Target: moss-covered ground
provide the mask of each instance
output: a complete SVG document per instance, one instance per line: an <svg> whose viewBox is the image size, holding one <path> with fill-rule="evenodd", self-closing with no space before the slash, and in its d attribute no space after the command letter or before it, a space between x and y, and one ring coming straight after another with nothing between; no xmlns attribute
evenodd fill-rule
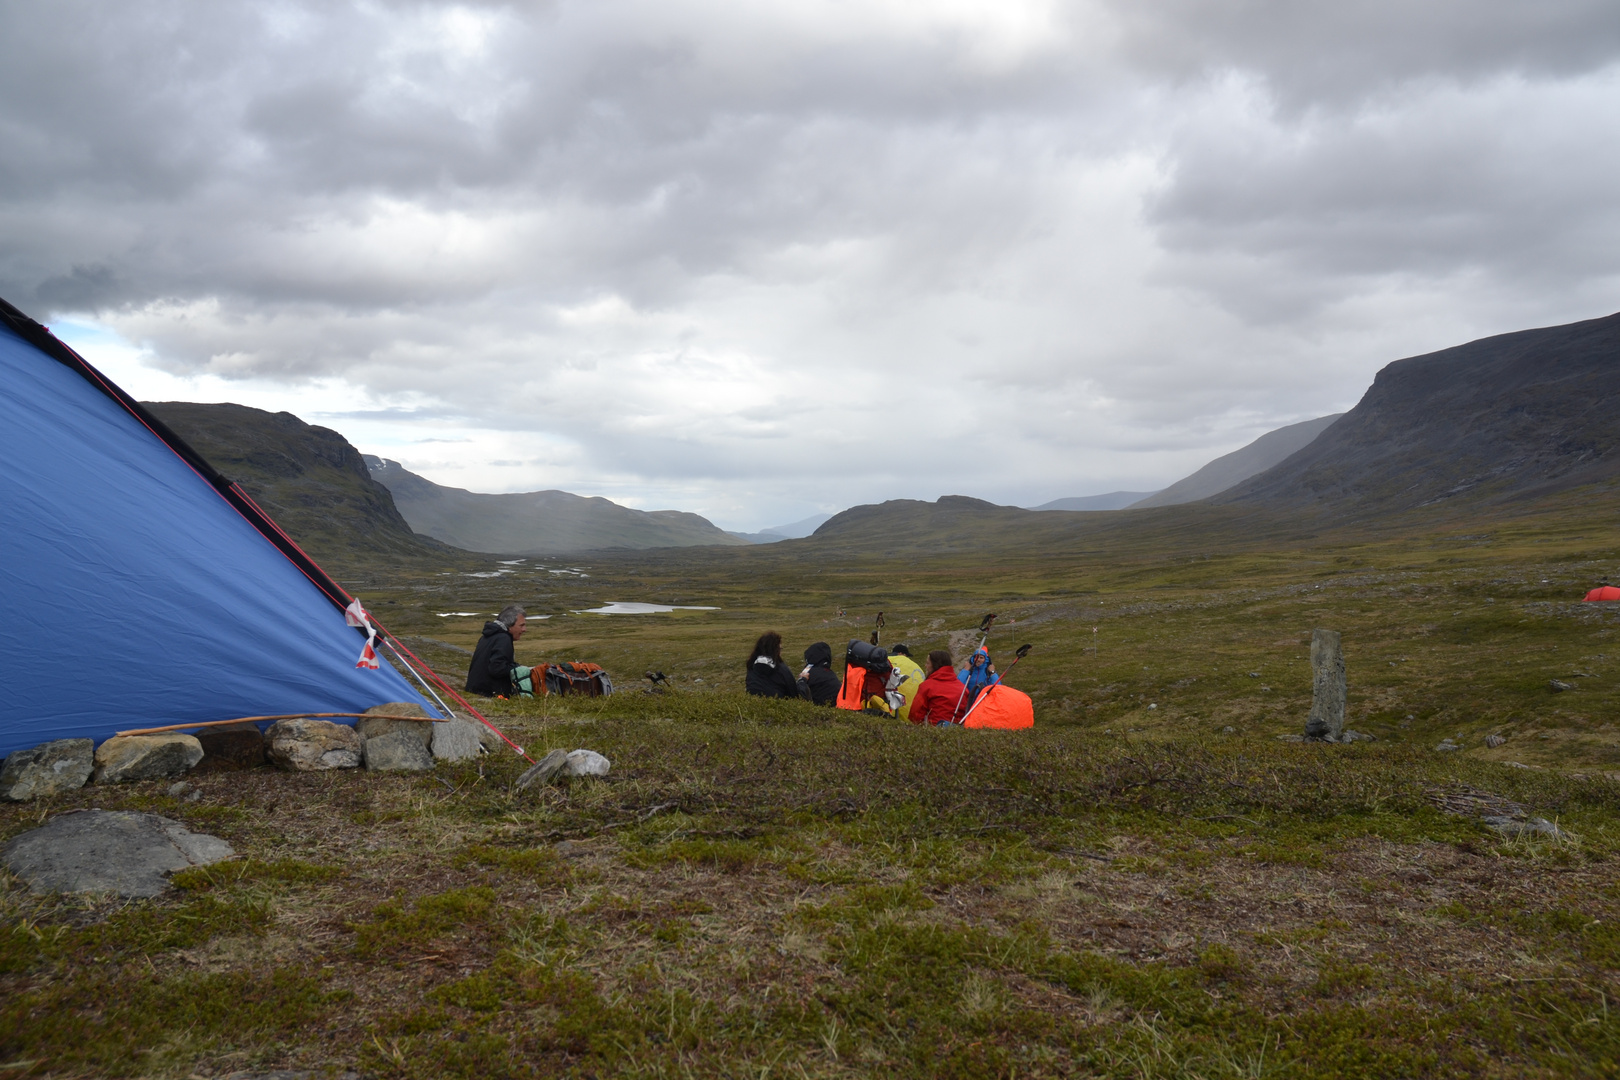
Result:
<svg viewBox="0 0 1620 1080"><path fill-rule="evenodd" d="M32 897L10 880L0 900L0 1076L211 1076L275 1068L351 1070L373 1077L706 1076L1532 1077L1620 1075L1620 790L1612 613L1579 597L1620 566L1611 513L1574 499L1481 526L1251 541L1229 529L1050 550L1008 541L993 555L827 553L810 541L755 549L622 555L437 569L338 568L383 621L441 669L463 668L482 618L448 615L520 601L541 615L519 658L597 660L622 688L610 699L495 702L490 715L535 757L552 748L592 747L613 759L610 777L513 793L524 760L508 753L422 775L242 773L195 777L199 802L168 796L163 782L100 788L0 811L6 837L74 806L151 809L232 841L242 860L182 874L158 901ZM962 649L985 611L999 614L991 647L1036 646L1009 679L1036 697L1038 728L1024 733L938 731L739 694L743 658L759 630L780 629L792 647L865 635L882 609L885 642ZM1378 738L1346 747L1291 743L1309 708L1308 636L1319 625L1344 633L1352 727ZM1558 823L1562 835L1509 840L1440 804L1456 793L1490 793ZM607 600L706 605L720 610L624 617L573 614ZM673 690L642 693L647 668L671 675Z"/></svg>

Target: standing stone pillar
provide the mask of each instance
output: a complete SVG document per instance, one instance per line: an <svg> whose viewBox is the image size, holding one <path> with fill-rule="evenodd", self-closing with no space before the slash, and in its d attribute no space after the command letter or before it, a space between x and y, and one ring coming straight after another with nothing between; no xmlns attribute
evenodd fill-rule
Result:
<svg viewBox="0 0 1620 1080"><path fill-rule="evenodd" d="M1308 741L1339 742L1342 736L1346 703L1346 678L1340 633L1319 628L1313 631L1311 650L1313 678L1313 704L1304 734Z"/></svg>

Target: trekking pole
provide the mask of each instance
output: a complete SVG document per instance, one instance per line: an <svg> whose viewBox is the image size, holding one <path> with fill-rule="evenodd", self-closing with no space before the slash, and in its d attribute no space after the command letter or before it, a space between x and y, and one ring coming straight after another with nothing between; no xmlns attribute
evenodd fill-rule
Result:
<svg viewBox="0 0 1620 1080"><path fill-rule="evenodd" d="M978 649L984 649L988 636L989 631L996 617L995 613L988 613L982 618L978 631L982 634ZM964 680L957 704L953 708L953 718L962 706L962 702L965 697L968 682ZM971 673L971 656L968 667Z"/></svg>
<svg viewBox="0 0 1620 1080"><path fill-rule="evenodd" d="M1031 650L1032 646L1027 643L1016 649L1014 660L1005 673L1002 673L1000 682L1004 682L1006 676ZM994 686L999 684L988 684L979 697L962 717L961 723L965 725L966 720L989 695Z"/></svg>

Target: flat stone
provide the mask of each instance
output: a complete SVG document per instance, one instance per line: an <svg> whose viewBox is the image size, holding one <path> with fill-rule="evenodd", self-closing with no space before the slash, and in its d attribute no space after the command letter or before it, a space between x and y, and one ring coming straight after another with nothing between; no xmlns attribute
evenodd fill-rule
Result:
<svg viewBox="0 0 1620 1080"><path fill-rule="evenodd" d="M1311 712L1304 731L1305 739L1332 742L1340 741L1343 728L1346 699L1346 680L1340 633L1319 628L1313 631L1311 647L1311 660L1313 675L1313 699Z"/></svg>
<svg viewBox="0 0 1620 1080"><path fill-rule="evenodd" d="M1435 747L1436 751L1441 752L1451 752L1459 750L1463 748L1447 739Z"/></svg>
<svg viewBox="0 0 1620 1080"><path fill-rule="evenodd" d="M433 769L434 759L428 747L414 731L398 730L365 739L363 753L365 769L372 771L420 771Z"/></svg>
<svg viewBox="0 0 1620 1080"><path fill-rule="evenodd" d="M1505 744L1507 739L1500 735L1493 734L1486 737L1484 741L1485 746L1489 748L1495 748Z"/></svg>
<svg viewBox="0 0 1620 1080"><path fill-rule="evenodd" d="M430 724L405 720L384 719L375 714L418 716L428 719L428 715L421 706L413 703L395 702L377 706L367 710L365 715L356 722L355 729L363 739L367 740L399 731L408 732L420 741L425 748L430 745L432 732Z"/></svg>
<svg viewBox="0 0 1620 1080"><path fill-rule="evenodd" d="M50 741L28 749L13 752L0 767L0 799L18 802L82 788L88 781L94 767L94 742L89 739L61 739Z"/></svg>
<svg viewBox="0 0 1620 1080"><path fill-rule="evenodd" d="M232 846L216 837L192 832L178 822L153 814L98 809L57 815L41 827L17 836L0 851L6 866L36 893L112 892L125 897L153 897L167 889L169 873L189 867L208 865L234 856Z"/></svg>
<svg viewBox="0 0 1620 1080"><path fill-rule="evenodd" d="M569 762L569 750L553 750L548 754L525 770L512 787L517 793L536 784L548 784L558 776Z"/></svg>
<svg viewBox="0 0 1620 1080"><path fill-rule="evenodd" d="M359 767L362 761L363 741L353 728L323 720L302 718L277 721L266 733L269 759L277 767L291 771L314 771Z"/></svg>
<svg viewBox="0 0 1620 1080"><path fill-rule="evenodd" d="M533 785L542 785L549 782L558 776L567 765L569 756L568 752L560 749L552 751L523 773L514 784L514 791L522 791Z"/></svg>
<svg viewBox="0 0 1620 1080"><path fill-rule="evenodd" d="M1521 819L1505 816L1489 816L1482 819L1486 826L1506 837L1513 838L1538 835L1560 838L1565 834L1555 824L1544 818L1536 817Z"/></svg>
<svg viewBox="0 0 1620 1080"><path fill-rule="evenodd" d="M577 777L592 776L604 776L608 774L611 762L603 755L597 752L585 749L577 749L568 754L564 770L565 775Z"/></svg>
<svg viewBox="0 0 1620 1080"><path fill-rule="evenodd" d="M205 754L195 771L202 773L237 771L264 766L267 762L265 735L252 722L198 730L196 737Z"/></svg>
<svg viewBox="0 0 1620 1080"><path fill-rule="evenodd" d="M95 750L93 782L103 784L175 777L188 771L202 759L204 752L200 743L194 736L176 733L115 737L104 742Z"/></svg>
<svg viewBox="0 0 1620 1080"><path fill-rule="evenodd" d="M435 759L453 762L474 759L484 751L476 731L465 721L456 719L432 724L431 754Z"/></svg>
<svg viewBox="0 0 1620 1080"><path fill-rule="evenodd" d="M1565 692L1575 689L1573 684L1557 679L1553 679L1549 681L1549 688L1554 692Z"/></svg>

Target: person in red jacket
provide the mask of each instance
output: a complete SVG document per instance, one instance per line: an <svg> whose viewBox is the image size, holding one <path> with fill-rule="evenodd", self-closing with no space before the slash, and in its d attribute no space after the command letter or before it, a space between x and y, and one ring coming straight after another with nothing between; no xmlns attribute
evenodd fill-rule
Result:
<svg viewBox="0 0 1620 1080"><path fill-rule="evenodd" d="M910 721L915 724L940 725L959 720L970 703L964 691L964 686L957 678L951 654L945 650L934 650L929 655L929 674L921 683L911 704Z"/></svg>

